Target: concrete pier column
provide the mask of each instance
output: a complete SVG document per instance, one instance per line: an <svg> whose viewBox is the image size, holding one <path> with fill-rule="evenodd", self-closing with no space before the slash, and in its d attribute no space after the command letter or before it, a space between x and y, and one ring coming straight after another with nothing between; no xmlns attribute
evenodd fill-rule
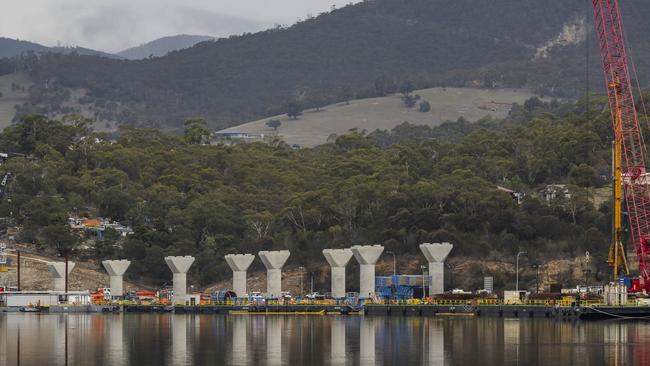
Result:
<svg viewBox="0 0 650 366"><path fill-rule="evenodd" d="M187 297L187 272L196 259L191 256L183 256L170 257L172 256L164 258L168 266L173 273L173 292L174 290L173 301L174 304L185 304Z"/></svg>
<svg viewBox="0 0 650 366"><path fill-rule="evenodd" d="M380 245L369 245L367 246L355 246L351 247L354 256L360 265L360 285L359 298L372 298L375 292L375 266L376 262L384 250L384 247Z"/></svg>
<svg viewBox="0 0 650 366"><path fill-rule="evenodd" d="M233 290L238 297L244 297L247 293L247 271L250 266L255 258L253 254L230 254L225 256L227 262L233 272L233 282L232 286Z"/></svg>
<svg viewBox="0 0 650 366"><path fill-rule="evenodd" d="M453 247L450 243L445 242L443 243L425 243L420 245L420 249L426 258L429 264L429 273L431 280L429 291L429 295L440 294L444 292L444 262Z"/></svg>
<svg viewBox="0 0 650 366"><path fill-rule="evenodd" d="M65 291L65 266L66 268L65 262L49 262L47 265L48 269L54 280L54 291ZM75 264L76 263L68 261L68 276L74 268Z"/></svg>
<svg viewBox="0 0 650 366"><path fill-rule="evenodd" d="M331 268L331 287L332 297L336 299L345 298L346 294L346 274L345 269L349 261L353 255L352 250L348 249L324 249L323 253Z"/></svg>
<svg viewBox="0 0 650 366"><path fill-rule="evenodd" d="M123 276L125 272L128 268L131 262L127 260L106 260L101 262L109 274L110 278L110 294L112 298L120 297L124 297L123 288Z"/></svg>
<svg viewBox="0 0 650 366"><path fill-rule="evenodd" d="M290 256L290 252L286 250L280 251L260 251L258 254L260 257L267 270L267 298L279 298L281 295L281 288L282 268Z"/></svg>

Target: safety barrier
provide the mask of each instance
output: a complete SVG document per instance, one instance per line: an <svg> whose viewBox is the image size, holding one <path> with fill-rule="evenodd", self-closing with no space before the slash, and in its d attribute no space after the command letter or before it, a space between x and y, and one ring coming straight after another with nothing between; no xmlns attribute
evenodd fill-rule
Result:
<svg viewBox="0 0 650 366"><path fill-rule="evenodd" d="M581 300L578 302L574 299L570 298L539 300L525 300L506 302L501 299L488 298L474 299L435 299L428 298L424 299L391 300L371 299L366 300L364 304L371 305L429 305L452 306L479 306L491 305L495 306L506 305L547 306L556 306L567 307L579 305L588 306L606 306L601 300ZM338 300L261 300L235 299L237 300L215 301L202 301L196 304L186 304L187 306L202 307L227 306L253 306L257 305L276 306L334 306L338 305L345 306L349 302ZM168 302L163 302L131 300L123 300L115 302L105 300L96 304L101 305L122 305L127 306L131 305L146 306L165 306L172 304ZM636 300L630 300L625 304L619 306L639 306Z"/></svg>
<svg viewBox="0 0 650 366"><path fill-rule="evenodd" d="M203 307L226 306L243 306L260 305L283 306L289 305L296 306L317 306L348 305L348 301L334 300L268 300L262 299L258 300L240 299L235 300L215 301L203 301L193 304L188 302L184 305L188 306ZM168 301L162 301L122 300L116 301L103 300L92 302L97 305L104 305L108 306L112 305L135 306L162 306L173 305Z"/></svg>
<svg viewBox="0 0 650 366"><path fill-rule="evenodd" d="M475 306L484 305L515 305L538 306L558 306L567 307L574 306L578 304L585 305L596 305L602 303L602 301L596 300L582 300L578 302L574 299L570 298L535 300L525 300L506 302L501 299L468 299L464 300L454 299L429 299L389 300L368 300L365 304L380 305L433 305L454 306L471 305ZM630 305L636 306L636 303Z"/></svg>
<svg viewBox="0 0 650 366"><path fill-rule="evenodd" d="M365 304L386 305L471 305L473 300L465 300L443 299L409 299L405 300L367 300Z"/></svg>

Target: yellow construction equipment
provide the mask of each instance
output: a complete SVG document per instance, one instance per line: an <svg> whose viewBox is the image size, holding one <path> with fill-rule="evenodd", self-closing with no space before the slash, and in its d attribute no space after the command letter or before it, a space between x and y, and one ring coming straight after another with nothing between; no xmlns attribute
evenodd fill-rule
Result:
<svg viewBox="0 0 650 366"><path fill-rule="evenodd" d="M7 258L6 251L6 244L4 243L0 243L0 272L8 272Z"/></svg>
<svg viewBox="0 0 650 366"><path fill-rule="evenodd" d="M620 134L615 134L615 139L613 142L613 152L612 161L614 181L613 188L613 220L612 241L609 252L608 263L613 268L613 279L617 282L620 268L625 275L630 275L622 239L622 176L621 172L622 154L622 143ZM621 125L621 108L620 104L616 103L615 132Z"/></svg>

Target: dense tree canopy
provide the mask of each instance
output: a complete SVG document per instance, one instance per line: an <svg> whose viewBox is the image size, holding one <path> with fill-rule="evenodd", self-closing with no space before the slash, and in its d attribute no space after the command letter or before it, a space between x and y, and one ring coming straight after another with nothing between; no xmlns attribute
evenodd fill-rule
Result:
<svg viewBox="0 0 650 366"><path fill-rule="evenodd" d="M116 255L134 261L128 275L161 283L171 277L162 257L166 255L195 255L198 259L190 278L203 285L229 275L223 255L233 252L253 252L271 249L291 249L294 263L321 259L321 249L379 242L396 253L417 253L418 242L453 241L455 255L482 256L508 254L524 248L533 256L550 257L583 252L606 252L609 233L609 206L593 207L592 190L608 181L610 136L607 113L592 114L586 118L580 105L553 102L514 107L508 119L501 121L486 119L472 124L462 120L434 128L404 124L391 131L376 131L368 135L356 132L338 137L334 142L311 149L294 150L284 144L199 145L194 137L169 135L155 130L122 128L116 141L103 134L92 134L81 124L62 123L33 115L0 133L0 148L16 155L0 168L14 173L7 197L0 204L0 216L12 216L22 228L21 238L45 247L66 248L72 245L69 233L61 228L70 213L81 215L96 213L131 225L136 233L125 239L110 235L95 247L94 255L99 259ZM549 184L567 184L571 197L560 194L549 202L537 193ZM521 205L497 185L527 194Z"/></svg>

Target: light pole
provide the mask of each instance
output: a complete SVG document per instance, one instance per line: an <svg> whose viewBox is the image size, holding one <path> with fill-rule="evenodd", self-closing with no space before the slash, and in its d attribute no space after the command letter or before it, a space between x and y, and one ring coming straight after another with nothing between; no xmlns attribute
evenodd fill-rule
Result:
<svg viewBox="0 0 650 366"><path fill-rule="evenodd" d="M394 252L390 251L386 251L385 253L387 254L391 254L393 257L393 274L395 277L396 273L396 256Z"/></svg>
<svg viewBox="0 0 650 366"><path fill-rule="evenodd" d="M68 272L69 260L67 252L66 251L65 260L65 276L64 274L65 282L65 287L66 303L68 299Z"/></svg>
<svg viewBox="0 0 650 366"><path fill-rule="evenodd" d="M20 250L16 250L17 256L17 290L20 291L21 291L21 254Z"/></svg>
<svg viewBox="0 0 650 366"><path fill-rule="evenodd" d="M516 291L519 291L518 285L519 283L519 259L520 255L524 254L528 254L527 253L526 251L521 251L517 253L516 260Z"/></svg>

